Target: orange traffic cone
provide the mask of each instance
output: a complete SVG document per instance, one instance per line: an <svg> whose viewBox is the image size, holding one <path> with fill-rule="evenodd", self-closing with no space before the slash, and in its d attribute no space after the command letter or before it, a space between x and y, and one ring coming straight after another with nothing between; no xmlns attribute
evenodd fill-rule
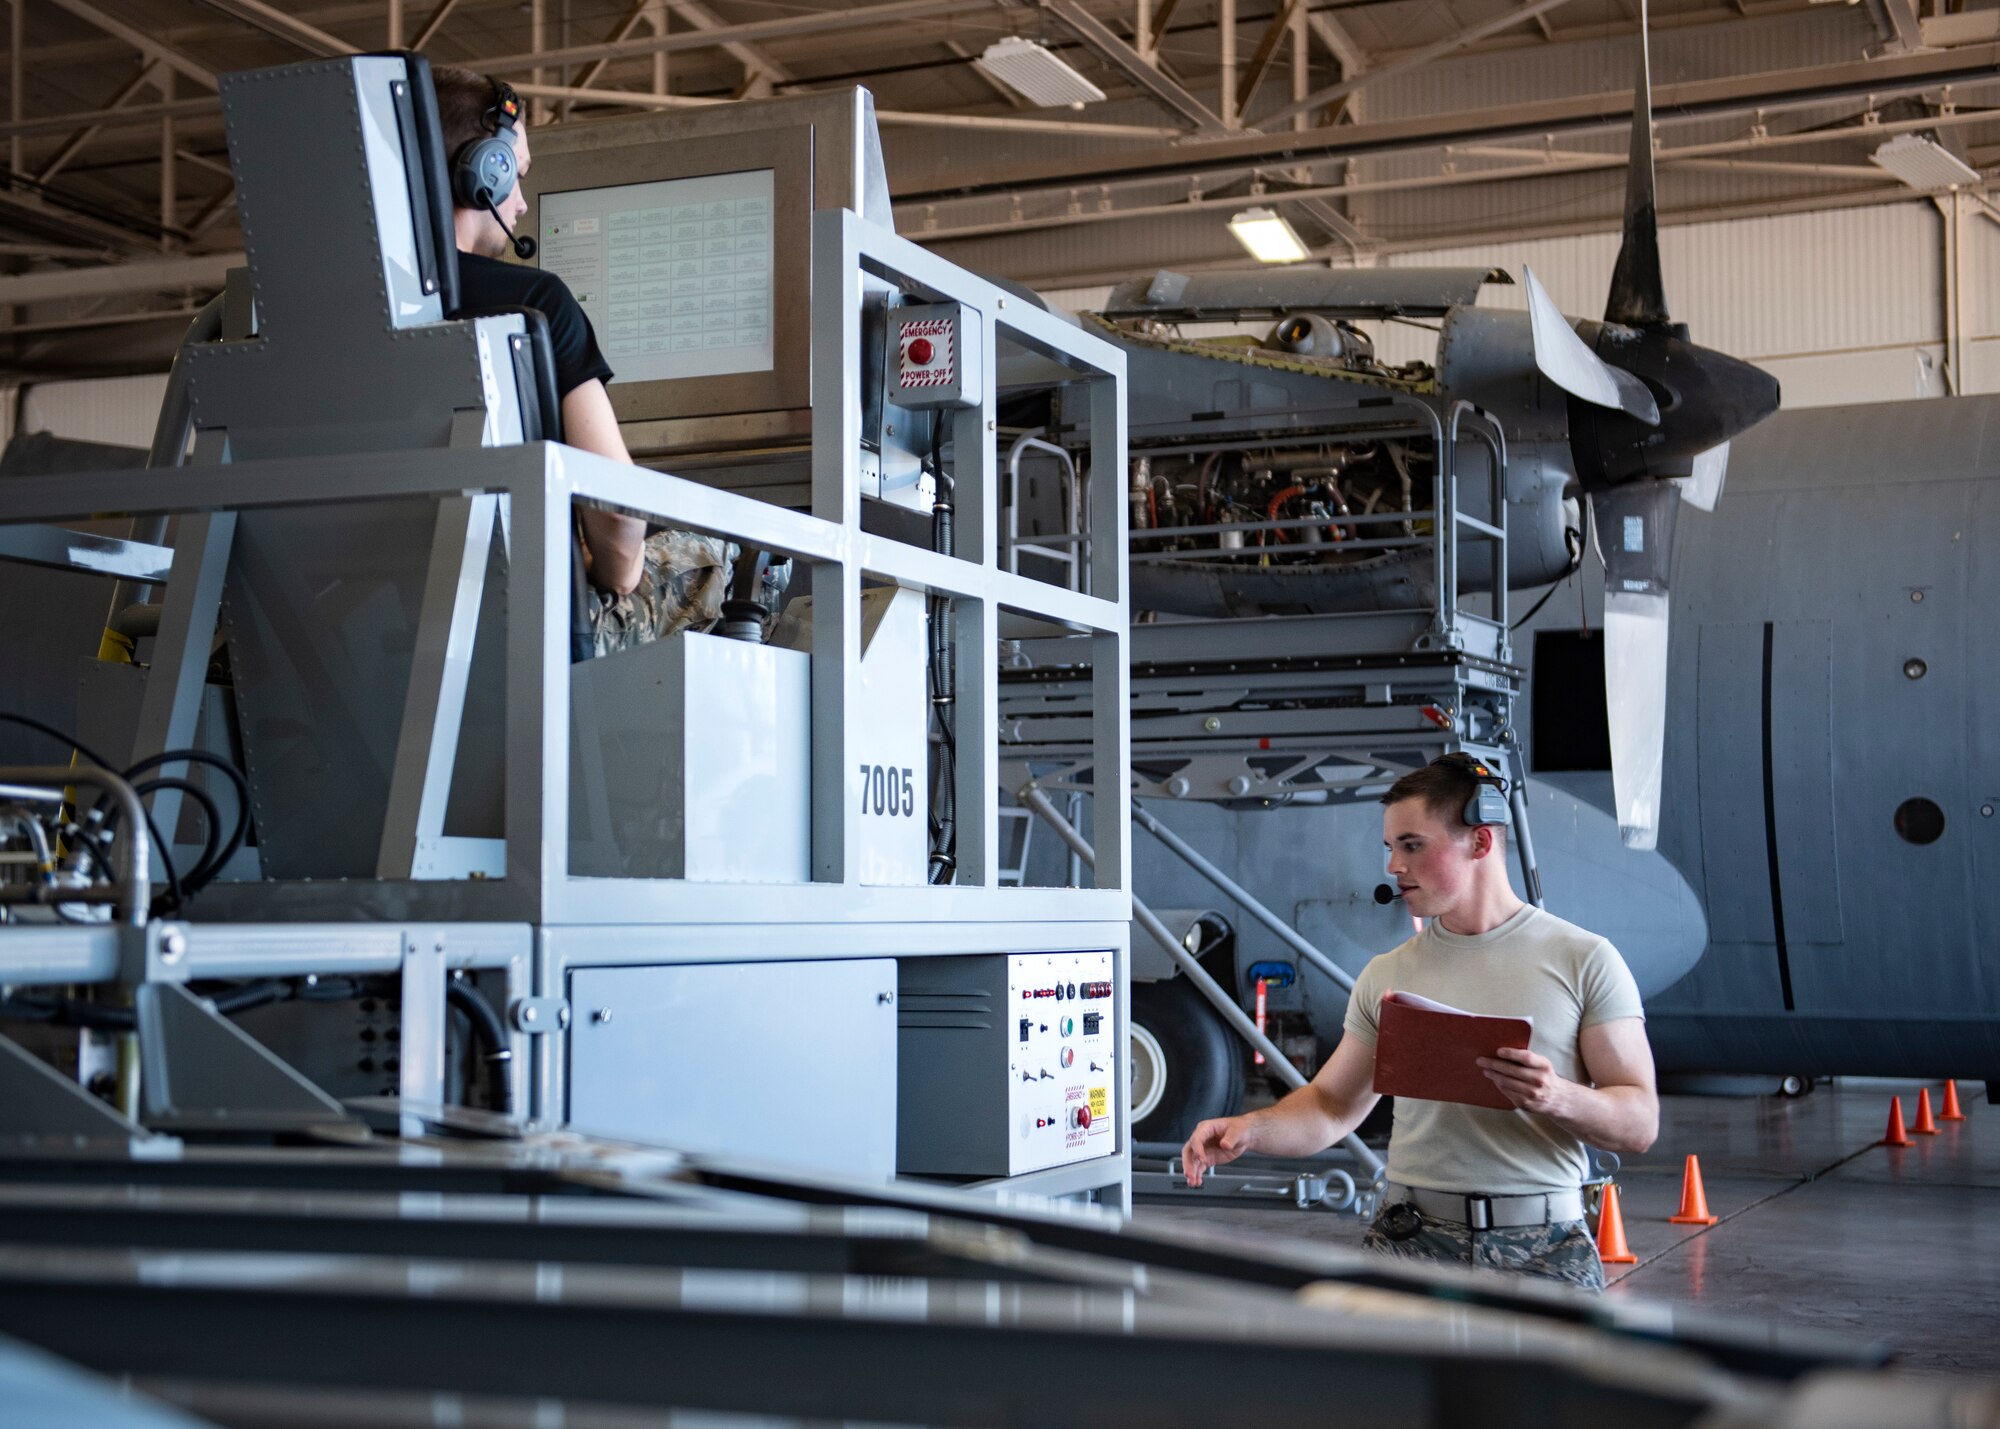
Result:
<svg viewBox="0 0 2000 1429"><path fill-rule="evenodd" d="M1906 1147L1911 1144L1906 1133L1899 1096L1892 1097L1890 1115L1886 1135L1880 1144L1890 1147Z"/></svg>
<svg viewBox="0 0 2000 1429"><path fill-rule="evenodd" d="M1942 1107L1938 1119L1942 1121L1961 1121L1966 1119L1960 1107L1955 1080L1948 1079L1944 1086Z"/></svg>
<svg viewBox="0 0 2000 1429"><path fill-rule="evenodd" d="M1933 1115L1928 1088L1921 1089L1917 1111L1914 1123L1910 1128L1911 1134L1938 1135L1938 1130Z"/></svg>
<svg viewBox="0 0 2000 1429"><path fill-rule="evenodd" d="M1697 1156L1690 1154L1685 1162L1683 1191L1679 1212L1668 1219L1672 1225L1715 1225L1719 1218L1709 1212Z"/></svg>
<svg viewBox="0 0 2000 1429"><path fill-rule="evenodd" d="M1627 1241L1615 1184L1607 1181L1603 1187L1597 1245L1601 1261L1605 1264L1638 1264L1638 1258L1630 1249Z"/></svg>

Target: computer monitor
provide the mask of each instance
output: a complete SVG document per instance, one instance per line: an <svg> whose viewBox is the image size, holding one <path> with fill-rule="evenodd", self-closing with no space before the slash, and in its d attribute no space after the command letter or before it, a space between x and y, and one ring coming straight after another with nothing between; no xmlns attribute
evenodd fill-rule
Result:
<svg viewBox="0 0 2000 1429"><path fill-rule="evenodd" d="M617 385L770 371L774 361L774 174L770 168L542 194L539 213L541 267L563 278L589 317Z"/></svg>
<svg viewBox="0 0 2000 1429"><path fill-rule="evenodd" d="M694 115L655 116L535 135L535 159L522 185L531 207L522 225L539 240L538 265L563 278L584 308L614 375L607 392L634 450L654 446L651 429L700 419L808 409L811 224L814 195L814 126L780 110L770 127L707 133Z"/></svg>

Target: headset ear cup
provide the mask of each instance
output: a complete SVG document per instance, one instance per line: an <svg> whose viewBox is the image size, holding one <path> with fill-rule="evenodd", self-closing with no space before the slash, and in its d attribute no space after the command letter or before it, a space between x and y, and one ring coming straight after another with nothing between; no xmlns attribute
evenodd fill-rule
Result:
<svg viewBox="0 0 2000 1429"><path fill-rule="evenodd" d="M1482 785L1479 791L1467 805L1463 819L1470 826L1507 826L1511 824L1511 811L1505 796L1496 788L1488 785Z"/></svg>
<svg viewBox="0 0 2000 1429"><path fill-rule="evenodd" d="M454 160L452 175L453 196L460 207L481 209L488 200L497 207L513 193L516 180L513 146L509 138L488 137L475 140L464 146ZM488 197L481 199L482 189Z"/></svg>

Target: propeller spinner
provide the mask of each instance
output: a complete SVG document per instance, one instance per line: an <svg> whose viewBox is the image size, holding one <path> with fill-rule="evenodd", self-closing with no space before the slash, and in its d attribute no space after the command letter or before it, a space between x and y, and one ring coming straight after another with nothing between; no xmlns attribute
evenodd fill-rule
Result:
<svg viewBox="0 0 2000 1429"><path fill-rule="evenodd" d="M1671 320L1661 274L1652 147L1650 77L1644 3L1622 241L1602 322L1568 322L1531 272L1526 275L1535 363L1545 378L1569 395L1570 444L1577 474L1591 505L1594 529L1606 572L1604 636L1606 699L1618 820L1626 846L1648 850L1656 845L1663 759L1668 638L1668 583L1679 502L1710 511L1721 494L1731 440L1779 408L1777 380L1748 363L1690 343L1686 326Z"/></svg>

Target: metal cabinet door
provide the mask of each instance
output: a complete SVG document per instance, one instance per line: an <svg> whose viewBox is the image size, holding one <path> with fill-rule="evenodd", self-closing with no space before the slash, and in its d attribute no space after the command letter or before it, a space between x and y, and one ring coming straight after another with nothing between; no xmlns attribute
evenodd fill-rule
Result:
<svg viewBox="0 0 2000 1429"><path fill-rule="evenodd" d="M700 1152L744 1155L855 1176L889 1179L895 1168L897 1093L896 963L891 959L585 968L572 973L568 1122L580 1130Z"/></svg>

